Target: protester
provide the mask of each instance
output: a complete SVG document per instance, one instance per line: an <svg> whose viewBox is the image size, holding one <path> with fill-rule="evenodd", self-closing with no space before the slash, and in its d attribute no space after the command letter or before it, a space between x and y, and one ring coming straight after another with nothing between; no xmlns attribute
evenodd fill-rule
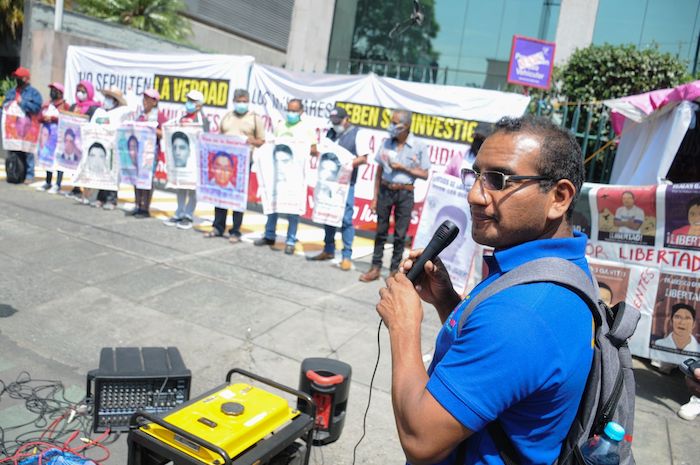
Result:
<svg viewBox="0 0 700 465"><path fill-rule="evenodd" d="M81 80L76 88L75 98L76 102L68 110L72 112L84 115L91 119L95 112L100 106L99 102L94 100L94 88L91 82L86 80ZM75 198L79 202L86 205L95 200L96 194L92 189L84 189L82 193L80 188L75 186L67 196Z"/></svg>
<svg viewBox="0 0 700 465"><path fill-rule="evenodd" d="M685 381L691 395L689 402L681 406L678 412L679 417L689 421L692 421L700 415L700 368L696 368L693 373L693 378L686 376Z"/></svg>
<svg viewBox="0 0 700 465"><path fill-rule="evenodd" d="M3 104L3 110L5 110L15 101L28 118L38 114L42 107L42 98L38 90L29 84L31 76L29 69L23 67L19 67L11 74L15 79L15 87L9 90L5 96ZM12 151L11 154L21 159L26 166L25 183L31 183L35 175L35 158L33 153L17 151Z"/></svg>
<svg viewBox="0 0 700 465"><path fill-rule="evenodd" d="M351 124L349 117L345 109L341 107L335 107L330 113L330 121L332 125L326 136L354 155L352 174L341 227L341 236L343 244L342 257L340 268L345 271L349 271L352 267L351 259L352 255L352 245L354 238L353 214L354 210L354 189L357 178L359 166L367 163L369 147L364 146L358 138L359 128ZM337 228L334 226L324 225L325 234L323 251L310 259L314 261L321 261L335 258L335 236Z"/></svg>
<svg viewBox="0 0 700 465"><path fill-rule="evenodd" d="M274 135L275 139L287 137L311 146L310 147L310 153L313 157L318 155L315 139L315 135L313 129L302 119L303 109L303 105L301 99L290 99L287 106L286 119L284 122L280 121L276 126ZM278 217L278 213L271 213L267 218L264 236L254 241L254 246L274 246L276 238L276 228ZM299 214L287 214L288 225L285 249L285 254L290 255L294 254L296 241L297 243L296 233L299 221Z"/></svg>
<svg viewBox="0 0 700 465"><path fill-rule="evenodd" d="M544 257L560 257L577 265L592 279L585 256L587 236L573 231L569 220L584 177L580 147L570 133L542 117L503 118L483 144L472 169L463 169L464 184L471 189L467 197L472 213L472 237L478 243L495 249L493 255L485 258L490 274L461 302L440 259L428 262L415 287L402 273L388 279L386 288L381 289L377 310L389 330L392 355L392 403L401 444L410 463L458 463L483 464L503 463L486 426L497 420L524 463L554 463L578 409L592 360L592 315L586 303L575 292L553 283L541 282L510 287L479 303L462 327L456 325L470 300L500 276L527 262ZM424 369L421 341L422 299L434 305L443 324L429 370ZM412 251L402 268L408 271L422 251Z"/></svg>
<svg viewBox="0 0 700 465"><path fill-rule="evenodd" d="M156 132L157 140L155 153L152 170L155 171L158 161L158 154L160 151L160 140L162 136L162 126L167 119L164 113L157 108L160 96L156 89L151 88L144 91L143 96L143 110L136 116L135 120L141 122L157 122L157 127ZM135 196L135 208L126 214L139 218L145 218L150 216L150 206L153 190L151 184L151 189L140 189L134 186Z"/></svg>
<svg viewBox="0 0 700 465"><path fill-rule="evenodd" d="M390 268L390 277L397 273L403 254L405 241L414 203L414 183L416 179L428 179L430 165L429 154L425 146L417 141L410 132L412 115L407 110L398 110L393 112L388 130L389 135L376 154L377 170L375 176L374 196L371 205L371 210L377 214L377 225L371 269L359 277L360 281L367 282L377 280L380 276L385 245L388 233L392 208L394 212L394 231L393 252Z"/></svg>
<svg viewBox="0 0 700 465"><path fill-rule="evenodd" d="M163 224L167 226L177 226L178 229L191 229L193 224L193 218L196 205L196 190L192 189L184 189L176 188L177 200L177 209L174 216L165 220ZM201 124L204 132L209 132L209 121L201 112L204 101L204 95L199 90L190 90L186 96L187 100L185 104L185 110L186 114L180 119L180 123L195 124ZM189 156L189 141L187 141L187 147L181 150L183 157L178 157L174 152L175 163L179 167L178 159L183 159L185 160L181 167L186 166L186 160L185 155ZM175 143L172 151L176 151Z"/></svg>
<svg viewBox="0 0 700 465"><path fill-rule="evenodd" d="M97 110L93 116L93 120L98 123L117 125L124 121L128 118L130 111L125 98L122 92L118 87L113 86L109 88L100 90L104 97L104 107ZM115 210L117 203L118 191L103 190L99 190L96 200L90 205L107 210Z"/></svg>
<svg viewBox="0 0 700 465"><path fill-rule="evenodd" d="M455 154L450 160L445 168L445 174L446 174L456 177L460 177L461 168L471 168L475 160L479 150L485 139L485 135L477 132L478 133L474 133L473 140L468 151L465 151L463 156L459 153Z"/></svg>
<svg viewBox="0 0 700 465"><path fill-rule="evenodd" d="M60 112L69 110L70 106L64 99L64 86L59 82L49 83L50 101L45 103L42 107L40 115L40 119L42 123L57 123ZM50 194L55 194L60 192L61 184L63 176L63 171L56 171L56 184L52 187L53 171L46 171L46 182L41 186L36 189L46 191Z"/></svg>
<svg viewBox="0 0 700 465"><path fill-rule="evenodd" d="M244 89L235 89L233 98L234 110L226 114L221 121L220 127L223 134L246 137L251 150L250 158L252 161L253 150L263 145L265 141L265 133L264 122L260 116L249 110L249 92ZM226 223L227 209L215 207L215 212L212 232L206 233L205 237L220 237L224 234ZM244 213L233 210L232 215L232 227L229 231L229 242L238 244L241 240L241 227Z"/></svg>

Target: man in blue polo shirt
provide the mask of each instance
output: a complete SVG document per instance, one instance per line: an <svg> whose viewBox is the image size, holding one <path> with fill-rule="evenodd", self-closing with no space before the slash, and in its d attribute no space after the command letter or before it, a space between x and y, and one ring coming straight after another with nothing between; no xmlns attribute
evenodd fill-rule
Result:
<svg viewBox="0 0 700 465"><path fill-rule="evenodd" d="M570 220L583 179L582 151L571 134L544 119L529 116L517 119L503 118L483 144L471 169L462 169L462 180L471 188L468 195L472 216L472 235L476 242L494 248L493 256L487 259L490 274L463 299L455 292L440 259L428 263L416 287L401 273L388 280L377 309L389 331L392 355L392 398L399 437L407 458L412 465L435 463L456 464L458 453L466 464L503 464L487 426L497 420L516 449L521 464L551 464L556 458L577 411L592 360L592 316L586 304L574 292L552 283L537 283L511 287L478 304L460 330L458 321L469 300L498 277L527 262L544 257L559 257L573 262L590 275L585 256L586 236L573 231ZM420 344L422 312L421 299L434 305L443 324L430 368L424 369ZM421 251L414 251L402 267L406 271Z"/></svg>

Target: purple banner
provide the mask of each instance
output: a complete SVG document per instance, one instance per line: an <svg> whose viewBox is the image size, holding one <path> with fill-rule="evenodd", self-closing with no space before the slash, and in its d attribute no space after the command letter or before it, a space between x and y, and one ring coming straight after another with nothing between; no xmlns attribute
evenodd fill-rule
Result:
<svg viewBox="0 0 700 465"><path fill-rule="evenodd" d="M516 35L513 38L507 81L514 84L545 89L549 89L551 80L554 59L555 43Z"/></svg>

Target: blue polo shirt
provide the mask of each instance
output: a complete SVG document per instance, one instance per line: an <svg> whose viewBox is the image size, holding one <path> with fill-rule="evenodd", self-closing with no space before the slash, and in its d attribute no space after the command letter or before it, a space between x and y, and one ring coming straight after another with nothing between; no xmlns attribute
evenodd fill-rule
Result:
<svg viewBox="0 0 700 465"><path fill-rule="evenodd" d="M500 292L478 305L457 335L457 324L470 299L501 275L528 261L546 257L560 257L575 263L591 276L585 256L586 236L576 231L573 238L536 240L499 251L487 259L489 274L451 314L438 334L434 357L428 372L430 376L427 388L433 397L461 423L475 433L467 441L466 464L503 464L485 426L497 418L521 455L523 464L551 464L557 458L563 441L577 412L592 360L593 320L588 306L572 291L552 283L539 283L516 286ZM454 452L442 463L454 463Z"/></svg>

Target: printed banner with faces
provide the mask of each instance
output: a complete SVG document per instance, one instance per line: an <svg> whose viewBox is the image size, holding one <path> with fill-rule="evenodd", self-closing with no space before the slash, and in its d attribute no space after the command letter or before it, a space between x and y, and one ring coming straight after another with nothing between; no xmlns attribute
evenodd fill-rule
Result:
<svg viewBox="0 0 700 465"><path fill-rule="evenodd" d="M73 180L73 185L87 188L107 190L119 190L119 163L118 158L114 157L114 145L116 130L114 126L103 124L86 123L81 126L81 135L83 142L84 152Z"/></svg>
<svg viewBox="0 0 700 465"><path fill-rule="evenodd" d="M47 170L53 170L58 139L58 122L45 122L41 123L39 139L36 151L37 162L38 166Z"/></svg>
<svg viewBox="0 0 700 465"><path fill-rule="evenodd" d="M249 160L250 148L245 138L226 135L202 133L199 139L199 165L197 191L197 200L211 203L217 207L239 211L245 211L247 204L247 195L249 172Z"/></svg>
<svg viewBox="0 0 700 465"><path fill-rule="evenodd" d="M256 163L260 180L261 196L264 214L278 213L295 214L303 214L306 210L306 191L305 168L310 148L309 144L285 138L279 138L273 143L267 143L255 151Z"/></svg>
<svg viewBox="0 0 700 465"><path fill-rule="evenodd" d="M326 138L318 147L319 155L317 174L317 180L313 196L313 207L312 220L316 223L339 227L342 226L346 202L348 195L353 168L352 166L354 155L339 145Z"/></svg>
<svg viewBox="0 0 700 465"><path fill-rule="evenodd" d="M57 144L55 155L55 162L54 166L57 171L62 171L68 174L74 174L78 168L82 157L82 150L81 125L85 124L88 120L88 116L71 113L61 113L58 121Z"/></svg>
<svg viewBox="0 0 700 465"><path fill-rule="evenodd" d="M191 190L195 190L197 182L198 152L198 139L203 130L202 125L178 124L164 124L162 143L166 158L167 182L167 188L173 188Z"/></svg>
<svg viewBox="0 0 700 465"><path fill-rule="evenodd" d="M115 151L120 167L120 182L125 184L132 185L139 189L151 190L152 186L157 143L156 127L158 123L152 122L127 122L120 125L116 131Z"/></svg>
<svg viewBox="0 0 700 465"><path fill-rule="evenodd" d="M29 115L24 112L16 101L13 101L3 108L1 125L2 131L2 138L3 148L8 151L18 151L31 153L35 153L37 142L39 137L40 123L37 115Z"/></svg>

